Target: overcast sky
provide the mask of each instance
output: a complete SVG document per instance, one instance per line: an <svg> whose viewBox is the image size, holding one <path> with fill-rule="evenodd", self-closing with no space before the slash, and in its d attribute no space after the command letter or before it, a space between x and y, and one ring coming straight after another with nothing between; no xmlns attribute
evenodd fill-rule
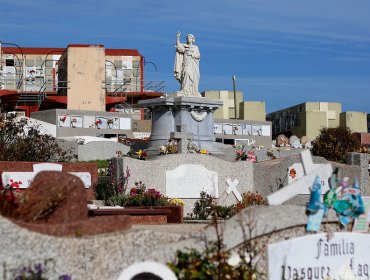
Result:
<svg viewBox="0 0 370 280"><path fill-rule="evenodd" d="M190 0L186 1L166 0L133 0L129 1L117 0L40 0L28 1L22 0L10 1L0 0L0 41L14 43L24 47L65 47L69 44L102 44L107 48L121 48L138 49L148 62L145 66L145 80L165 81L165 91L170 92L178 90L179 84L173 77L174 48L177 30L182 32L181 41L185 41L186 33L193 33L201 53L200 69L201 73L200 90L232 90L232 75L236 75L236 89L244 92L244 100L261 100L266 102L266 111L270 112L308 101L342 102L344 111L363 111L370 112L370 0Z"/></svg>

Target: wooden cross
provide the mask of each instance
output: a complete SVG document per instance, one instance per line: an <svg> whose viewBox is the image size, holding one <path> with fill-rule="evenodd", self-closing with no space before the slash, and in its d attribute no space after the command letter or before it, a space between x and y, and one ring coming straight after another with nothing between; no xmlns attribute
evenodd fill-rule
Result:
<svg viewBox="0 0 370 280"><path fill-rule="evenodd" d="M267 198L269 205L279 205L291 198L299 194L308 192L310 187L312 186L315 180L316 176L319 176L321 180L327 180L331 177L333 170L331 163L319 166L314 164L313 163L311 154L309 150L305 150L300 153L300 155L305 175L301 178L288 185L277 191L267 196Z"/></svg>
<svg viewBox="0 0 370 280"><path fill-rule="evenodd" d="M187 150L188 140L192 139L192 133L187 133L187 125L183 124L181 125L177 125L176 127L176 131L170 133L170 138L177 140L178 146L177 144L178 149L178 153L187 153Z"/></svg>

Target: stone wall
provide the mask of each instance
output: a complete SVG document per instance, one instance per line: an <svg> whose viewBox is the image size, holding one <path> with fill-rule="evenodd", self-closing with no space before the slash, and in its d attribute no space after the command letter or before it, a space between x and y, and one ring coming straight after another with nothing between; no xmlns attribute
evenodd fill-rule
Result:
<svg viewBox="0 0 370 280"><path fill-rule="evenodd" d="M117 165L118 170L122 170L127 167L131 170L132 175L129 181L128 188L133 187L136 181L143 181L148 187L158 189L161 193L166 194L166 170L171 170L181 165L190 163L203 165L209 170L218 172L219 191L220 197L218 203L222 205L230 205L238 201L233 194L227 195L225 190L229 187L226 182L228 178L239 181L237 188L241 194L248 191L256 191L264 196L266 196L280 189L288 184L288 177L287 172L289 167L295 163L301 163L300 156L294 156L252 164L246 161L227 161L211 156L196 154L175 154L159 156L153 159L144 161L126 157L122 158L114 158L114 161ZM351 165L331 162L333 168L339 167L339 177L349 177L352 184L357 177L361 186L362 193L366 195L369 188L369 178L368 171L364 165L365 160L362 155L361 165L354 160ZM298 195L285 203L288 204L307 205L309 195ZM184 214L190 213L196 199L187 199ZM321 157L313 157L314 164L325 164L329 162Z"/></svg>
<svg viewBox="0 0 370 280"><path fill-rule="evenodd" d="M28 231L14 224L10 221L0 216L0 231L3 236L0 240L0 273L4 280L13 279L15 274L23 265L43 263L46 268L48 279L55 279L57 275L66 274L72 275L72 279L117 279L121 271L137 261L156 261L164 264L175 259L176 249L185 251L192 248L203 249L206 241L216 240L215 227L205 227L201 231L189 230L190 225L178 225L182 227L176 229L174 225L168 226L155 226L95 236L74 238L59 238ZM263 271L267 271L267 257L265 245L304 235L307 218L305 214L305 207L291 205L278 207L270 206L251 207L245 210L240 214L220 224L223 233L226 249L231 249L239 246L247 239L252 238L256 244L262 244L260 267ZM337 216L331 211L322 229L329 230L338 230ZM263 275L257 279L267 279Z"/></svg>
<svg viewBox="0 0 370 280"><path fill-rule="evenodd" d="M370 164L370 154L356 153L349 153L347 156L347 160L348 164L352 165L357 166L361 169L361 174L357 176L358 179L361 186L362 193L367 194L365 195L370 195L370 168L369 170Z"/></svg>
<svg viewBox="0 0 370 280"><path fill-rule="evenodd" d="M266 196L280 189L288 184L288 176L287 171L289 167L295 163L300 163L301 161L299 156L294 156L290 157L284 158L253 164L254 182L254 189L264 196ZM350 183L354 182L355 178L363 178L363 171L360 166L356 165L338 164L340 163L331 162L333 169L337 167L339 168L339 177L350 177ZM305 205L308 201L310 195L299 195L287 201L286 204ZM313 156L313 162L316 164L324 164L329 163L325 158ZM366 187L369 181L364 179L365 180L360 181L361 185L362 193L366 195Z"/></svg>
<svg viewBox="0 0 370 280"><path fill-rule="evenodd" d="M117 156L117 151L119 151L123 154L128 154L130 147L121 143L110 141L93 141L85 144L79 145L76 139L69 140L58 138L57 139L58 144L66 151L70 151L72 155L76 157L78 161L104 160L110 159Z"/></svg>
<svg viewBox="0 0 370 280"><path fill-rule="evenodd" d="M97 141L95 142L90 142L86 144L80 145L78 147L78 160L80 161L101 160L110 159L113 157L117 156L117 151L119 151L123 154L127 154L129 151L129 146L120 143L109 141Z"/></svg>
<svg viewBox="0 0 370 280"><path fill-rule="evenodd" d="M113 161L117 166L117 170L123 171L127 166L131 172L131 176L129 179L128 188L133 187L135 182L141 181L145 183L148 188L154 188L164 194L166 194L166 171L175 169L179 166L186 164L199 164L211 171L216 171L218 175L218 186L219 198L218 203L222 205L230 205L238 202L233 194L227 195L226 190L228 187L226 181L229 177L232 180L238 179L239 183L236 188L242 193L249 191L253 191L253 163L246 161L237 161L231 162L222 160L212 156L197 154L171 154L157 157L152 160L139 160L127 157L119 158L114 158ZM186 204L184 210L184 214L191 212L196 199L184 199ZM193 175L189 174L190 178Z"/></svg>

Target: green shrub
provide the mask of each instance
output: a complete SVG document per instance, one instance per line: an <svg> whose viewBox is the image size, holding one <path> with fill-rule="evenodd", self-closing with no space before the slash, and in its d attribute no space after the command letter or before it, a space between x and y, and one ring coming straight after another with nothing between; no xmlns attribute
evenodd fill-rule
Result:
<svg viewBox="0 0 370 280"><path fill-rule="evenodd" d="M320 134L315 140L313 144L313 150L312 148L313 155L323 157L329 161L333 161L345 163L346 161L347 153L352 152L356 152L360 150L361 146L360 141L352 135L351 130L348 128L337 127L339 128L323 128L320 130Z"/></svg>
<svg viewBox="0 0 370 280"><path fill-rule="evenodd" d="M235 205L225 206L220 205L216 205L214 206L214 210L216 213L218 218L227 219L231 217L236 214L235 209Z"/></svg>
<svg viewBox="0 0 370 280"><path fill-rule="evenodd" d="M24 118L16 118L12 115L0 119L0 161L25 161L48 162L58 162L69 161L74 158L70 150L66 151L57 143L56 138L49 135L42 135L40 132L38 127L32 126L28 126L28 120Z"/></svg>
<svg viewBox="0 0 370 280"><path fill-rule="evenodd" d="M234 205L228 206L217 205L215 198L208 194L203 190L200 194L201 198L194 203L193 213L188 213L188 219L201 220L205 220L210 219L211 215L216 215L216 217L225 219L229 218L235 214L235 209Z"/></svg>
<svg viewBox="0 0 370 280"><path fill-rule="evenodd" d="M105 204L109 206L122 206L126 205L127 199L128 201L128 196L126 194L122 193L118 194L115 195L111 196L110 196L105 200Z"/></svg>
<svg viewBox="0 0 370 280"><path fill-rule="evenodd" d="M87 162L96 163L97 163L98 168L109 168L110 162L110 160L92 160Z"/></svg>
<svg viewBox="0 0 370 280"><path fill-rule="evenodd" d="M153 188L149 189L146 188L145 184L140 181L135 183L135 187L132 188L129 193L119 193L110 197L105 201L106 205L116 206L116 205L128 207L152 206L165 206L170 205L168 198L164 196Z"/></svg>
<svg viewBox="0 0 370 280"><path fill-rule="evenodd" d="M193 213L188 213L188 218L196 220L206 220L211 216L215 203L215 198L208 194L204 191L203 190L200 194L201 198L194 203Z"/></svg>

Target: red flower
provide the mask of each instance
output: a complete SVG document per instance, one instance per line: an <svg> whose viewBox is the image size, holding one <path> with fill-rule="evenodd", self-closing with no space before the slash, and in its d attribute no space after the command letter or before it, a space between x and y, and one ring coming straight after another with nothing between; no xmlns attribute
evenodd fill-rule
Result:
<svg viewBox="0 0 370 280"><path fill-rule="evenodd" d="M130 195L136 194L134 195L136 195L138 190L136 189L138 188L132 188L130 191Z"/></svg>
<svg viewBox="0 0 370 280"><path fill-rule="evenodd" d="M18 182L13 180L13 179L8 180L10 181L10 187L13 188L19 188L19 185L23 184L21 183L23 182L19 181Z"/></svg>
<svg viewBox="0 0 370 280"><path fill-rule="evenodd" d="M296 172L294 168L292 168L289 173L289 176L292 177L293 180L296 176Z"/></svg>

